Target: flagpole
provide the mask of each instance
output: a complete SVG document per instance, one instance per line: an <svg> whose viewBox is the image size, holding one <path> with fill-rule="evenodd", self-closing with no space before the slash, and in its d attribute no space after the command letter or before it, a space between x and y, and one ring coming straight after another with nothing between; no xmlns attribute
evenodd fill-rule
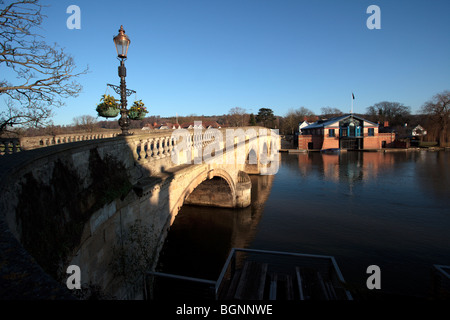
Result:
<svg viewBox="0 0 450 320"><path fill-rule="evenodd" d="M352 91L351 102L351 114L353 114L353 105L354 95Z"/></svg>
<svg viewBox="0 0 450 320"><path fill-rule="evenodd" d="M353 97L353 93L352 92L351 103L351 114L353 114L353 99L354 101Z"/></svg>

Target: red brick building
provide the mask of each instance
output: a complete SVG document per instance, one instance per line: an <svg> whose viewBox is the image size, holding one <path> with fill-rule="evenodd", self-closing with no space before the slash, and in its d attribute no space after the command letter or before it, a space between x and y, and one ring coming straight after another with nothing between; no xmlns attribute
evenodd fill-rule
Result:
<svg viewBox="0 0 450 320"><path fill-rule="evenodd" d="M328 150L332 149L361 150L368 150L379 149L393 146L395 139L395 133L380 133L378 124L372 122L352 114L348 114L341 116L324 120L319 120L312 124L302 129L302 134L298 136L298 149L305 150Z"/></svg>

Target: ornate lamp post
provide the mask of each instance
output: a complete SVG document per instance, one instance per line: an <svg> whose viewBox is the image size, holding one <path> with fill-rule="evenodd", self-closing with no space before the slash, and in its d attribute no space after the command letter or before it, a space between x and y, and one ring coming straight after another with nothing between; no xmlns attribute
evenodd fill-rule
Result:
<svg viewBox="0 0 450 320"><path fill-rule="evenodd" d="M121 115L119 121L118 121L122 131L122 135L128 135L130 134L128 130L130 125L130 120L128 116L127 101L127 96L129 96L136 91L127 89L125 80L126 74L126 68L124 62L127 58L127 54L130 43L130 39L125 33L123 26L121 26L118 34L113 40L115 44L119 61L120 59L120 65L118 69L118 74L120 78L120 87L109 84L107 85L114 89L121 97L121 106L120 113Z"/></svg>

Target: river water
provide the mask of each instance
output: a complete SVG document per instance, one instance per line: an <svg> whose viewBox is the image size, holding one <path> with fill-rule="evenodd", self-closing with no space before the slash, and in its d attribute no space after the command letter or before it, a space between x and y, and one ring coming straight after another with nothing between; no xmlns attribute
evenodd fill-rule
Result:
<svg viewBox="0 0 450 320"><path fill-rule="evenodd" d="M400 152L347 152L339 154L306 153L302 154L282 154L279 172L273 176L252 176L252 206L245 209L226 209L190 206L183 206L169 233L160 257L158 271L207 279L216 280L231 248L235 247L303 253L330 255L335 257L346 281L351 287L365 289L368 265L378 265L381 270L381 293L428 297L431 287L431 272L433 264L450 265L450 152L404 151Z"/></svg>

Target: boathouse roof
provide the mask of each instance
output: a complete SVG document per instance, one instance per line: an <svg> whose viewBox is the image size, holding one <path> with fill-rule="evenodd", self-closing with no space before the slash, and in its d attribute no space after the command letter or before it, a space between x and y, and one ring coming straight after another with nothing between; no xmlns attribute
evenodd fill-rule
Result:
<svg viewBox="0 0 450 320"><path fill-rule="evenodd" d="M378 126L379 125L375 123L358 116L351 114L348 114L336 117L335 117L328 119L323 119L319 120L308 126L303 128L303 130L313 129L320 128L324 128L332 125L347 118L352 117L361 121L366 122L374 126Z"/></svg>

